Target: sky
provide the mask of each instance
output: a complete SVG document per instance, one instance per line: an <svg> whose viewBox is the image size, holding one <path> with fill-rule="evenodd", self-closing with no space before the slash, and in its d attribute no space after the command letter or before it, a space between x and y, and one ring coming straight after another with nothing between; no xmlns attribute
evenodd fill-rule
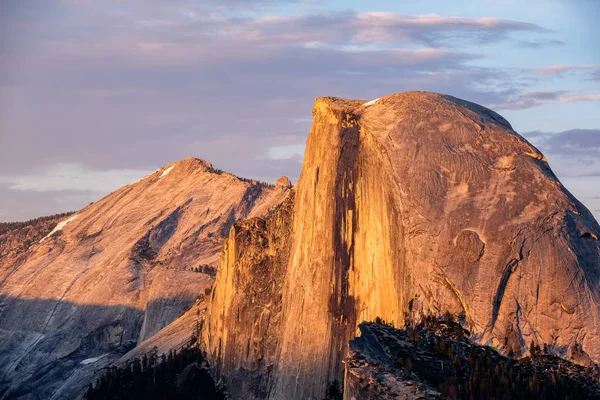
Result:
<svg viewBox="0 0 600 400"><path fill-rule="evenodd" d="M453 95L494 109L510 121L513 127L542 151L565 186L600 219L600 25L594 20L600 13L600 0L367 1L315 0L168 0L1 0L0 5L0 221L23 220L82 207L168 163L189 157L203 158L218 168L246 177L272 182L282 174L296 180L300 171L304 146L311 122L311 109L316 96L340 96L367 100L404 90L427 90Z"/></svg>

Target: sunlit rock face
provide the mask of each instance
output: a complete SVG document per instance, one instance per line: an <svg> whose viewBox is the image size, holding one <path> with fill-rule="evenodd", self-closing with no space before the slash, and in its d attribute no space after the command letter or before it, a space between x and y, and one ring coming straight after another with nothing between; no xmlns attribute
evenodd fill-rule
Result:
<svg viewBox="0 0 600 400"><path fill-rule="evenodd" d="M502 116L475 104L435 93L405 92L368 102L331 98L318 98L313 109L314 121L307 143L302 173L295 189L294 206L289 218L290 233L283 236L260 230L269 245L241 242L235 229L227 242L205 328L204 343L221 380L231 388L235 396L297 399L324 398L328 387L343 378L342 358L348 353L348 340L356 335L358 323L378 317L402 326L410 302L413 315L449 312L459 315L477 341L519 355L531 341L547 344L563 355L584 353L596 362L600 361L599 314L600 228L588 210L559 183L541 153L513 130ZM270 286L252 274L252 258L260 257L261 247L280 249L285 241L287 255L269 261L274 284ZM271 299L262 301L263 309L244 314L249 293L266 291ZM242 374L257 383L246 387L234 384ZM263 353L258 343L268 338L270 347ZM265 328L261 315L276 323Z"/></svg>
<svg viewBox="0 0 600 400"><path fill-rule="evenodd" d="M228 392L235 398L266 398L269 394L281 331L282 301L281 297L291 244L291 233L294 196L293 191L280 207L266 220L255 218L243 221L233 226L225 243L209 308L206 313L203 329L203 338L215 376L219 382L226 383Z"/></svg>
<svg viewBox="0 0 600 400"><path fill-rule="evenodd" d="M35 227L28 228L28 246L11 251L11 236L20 237L19 231L5 232L0 241L0 357L0 398L74 398L89 382L94 371L106 366L174 320L212 285L223 241L235 220L258 216L265 216L283 201L289 191L287 187L265 185L216 170L209 163L196 159L187 159L164 167L137 182L130 184L60 221L54 221L57 229L45 222L36 234ZM189 340L193 330L184 323L186 329L177 335L165 335L163 347Z"/></svg>

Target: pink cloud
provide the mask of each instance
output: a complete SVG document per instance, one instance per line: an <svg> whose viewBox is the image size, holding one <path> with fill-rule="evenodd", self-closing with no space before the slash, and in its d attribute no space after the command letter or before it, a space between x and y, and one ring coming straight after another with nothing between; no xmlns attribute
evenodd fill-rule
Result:
<svg viewBox="0 0 600 400"><path fill-rule="evenodd" d="M493 107L500 109L524 109L549 104L558 104L589 101L600 101L600 94L579 94L567 93L563 91L546 91L542 92L531 92L521 94L511 99L493 104Z"/></svg>
<svg viewBox="0 0 600 400"><path fill-rule="evenodd" d="M590 94L588 95L567 95L559 97L558 102L561 103L567 103L581 101L600 101L600 94Z"/></svg>
<svg viewBox="0 0 600 400"><path fill-rule="evenodd" d="M580 65L564 64L558 64L556 65L552 65L535 67L534 70L538 73L544 75L561 75L565 73L577 71L596 70L600 70L600 64L584 64Z"/></svg>

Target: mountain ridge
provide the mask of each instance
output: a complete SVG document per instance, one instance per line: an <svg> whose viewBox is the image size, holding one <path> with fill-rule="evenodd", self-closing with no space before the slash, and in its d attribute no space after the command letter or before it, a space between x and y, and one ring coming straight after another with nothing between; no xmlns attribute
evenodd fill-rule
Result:
<svg viewBox="0 0 600 400"><path fill-rule="evenodd" d="M0 259L0 398L16 397L34 393L44 398L72 398L98 369L115 361L137 344L149 338L175 319L213 284L214 276L199 271L209 271L204 266L216 266L224 237L233 223L242 218L266 215L283 200L290 187L283 185L270 185L240 178L215 169L205 160L190 158L163 166L154 172L117 190L71 215L46 221L27 246L18 252ZM23 232L11 230L0 235L0 242L15 243ZM78 363L83 359L95 360L84 365Z"/></svg>

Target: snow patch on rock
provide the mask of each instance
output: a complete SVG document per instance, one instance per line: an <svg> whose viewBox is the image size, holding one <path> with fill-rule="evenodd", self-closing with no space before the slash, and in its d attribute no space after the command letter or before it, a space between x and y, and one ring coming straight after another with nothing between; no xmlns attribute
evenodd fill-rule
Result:
<svg viewBox="0 0 600 400"><path fill-rule="evenodd" d="M128 184L127 186L133 185L147 178L156 173L160 170L160 168L150 173L135 181Z"/></svg>
<svg viewBox="0 0 600 400"><path fill-rule="evenodd" d="M375 98L377 99L374 99L363 104L363 106L367 106L366 107L374 105L380 98Z"/></svg>
<svg viewBox="0 0 600 400"><path fill-rule="evenodd" d="M102 355L95 357L85 359L80 362L80 364L85 365L87 365L98 361L107 355L108 354L102 354Z"/></svg>
<svg viewBox="0 0 600 400"><path fill-rule="evenodd" d="M76 214L66 220L58 223L52 231L38 242L41 243L45 241L46 239L50 237L55 233L62 230L65 226L74 220L78 215Z"/></svg>
<svg viewBox="0 0 600 400"><path fill-rule="evenodd" d="M172 166L164 170L159 178L160 179L161 179L168 175L174 167L175 166Z"/></svg>

